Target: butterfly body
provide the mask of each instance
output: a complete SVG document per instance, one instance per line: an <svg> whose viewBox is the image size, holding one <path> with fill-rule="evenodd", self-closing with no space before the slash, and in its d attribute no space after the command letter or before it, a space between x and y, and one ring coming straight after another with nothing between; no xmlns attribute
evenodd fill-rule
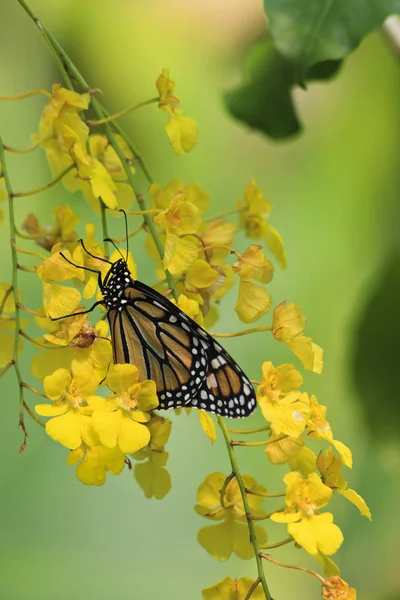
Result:
<svg viewBox="0 0 400 600"><path fill-rule="evenodd" d="M197 408L232 418L243 418L252 413L256 406L255 393L250 381L233 359L209 334L175 305L156 291L132 277L125 261L121 259L111 266L101 285L103 296L102 304L107 308L115 363L130 363L136 366L142 379L152 379L156 384L160 409L178 408L182 406Z"/></svg>

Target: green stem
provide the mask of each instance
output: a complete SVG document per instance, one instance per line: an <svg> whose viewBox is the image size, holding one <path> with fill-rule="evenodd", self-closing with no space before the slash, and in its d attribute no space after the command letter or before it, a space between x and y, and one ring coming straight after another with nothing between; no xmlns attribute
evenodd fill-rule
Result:
<svg viewBox="0 0 400 600"><path fill-rule="evenodd" d="M72 91L74 90L73 85L66 69L59 55L55 49L52 44L49 36L49 32L45 29L40 21L34 14L30 8L24 0L17 0L21 6L25 11L28 15L34 22L49 48L66 83L68 88Z"/></svg>
<svg viewBox="0 0 400 600"><path fill-rule="evenodd" d="M223 419L219 416L217 416L218 423L224 437L230 460L233 473L234 473L239 487L242 499L248 527L250 536L250 540L253 547L257 565L258 577L260 579L260 583L265 594L266 600L272 600L267 583L260 554L260 549L253 520L251 514L246 492L246 487L243 480L236 457L234 450L231 444L231 439L228 431Z"/></svg>
<svg viewBox="0 0 400 600"><path fill-rule="evenodd" d="M106 208L102 200L100 198L99 203L100 201L101 219L102 225L103 239L107 239L109 238L107 225L106 212ZM109 260L109 251L108 242L106 241L104 242L105 258Z"/></svg>
<svg viewBox="0 0 400 600"><path fill-rule="evenodd" d="M15 247L16 243L15 234L15 217L14 210L13 193L8 173L5 155L4 144L0 136L0 162L8 197L9 213L10 240L11 244L12 270L12 284L11 284L15 307L15 329L12 359L19 387L19 424L25 435L24 447L27 437L24 421L24 403L23 382L18 360L18 356L20 329L20 313L18 293L18 258L17 251Z"/></svg>

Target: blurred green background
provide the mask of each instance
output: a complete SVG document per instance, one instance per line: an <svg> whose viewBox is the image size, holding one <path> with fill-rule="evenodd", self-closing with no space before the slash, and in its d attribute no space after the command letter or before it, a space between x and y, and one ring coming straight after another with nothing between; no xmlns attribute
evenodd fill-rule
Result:
<svg viewBox="0 0 400 600"><path fill-rule="evenodd" d="M163 130L165 115L151 106L122 120L157 182L165 184L174 177L197 182L212 195L214 212L230 206L242 195L243 188L253 176L273 204L271 223L282 233L288 253L288 270L277 273L270 289L275 303L285 300L298 302L309 319L306 333L325 349L325 368L322 376L306 374L304 388L329 407L328 414L335 436L352 447L355 467L345 475L351 485L368 501L374 520L369 524L342 496L334 500L335 519L345 533L345 542L336 557L347 580L364 600L397 600L400 596L400 571L397 567L400 529L398 513L400 454L395 434L375 436L373 412L390 422L397 397L395 360L384 386L374 357L384 351L390 329L371 324L371 338L364 331L363 350L371 357L368 370L358 372L358 383L375 375L373 394L358 393L353 372L359 330L371 298L376 295L398 236L400 77L398 60L378 33L368 38L345 64L337 80L295 93L306 128L302 136L285 143L275 144L233 121L223 109L221 92L239 81L242 49L265 28L261 1L161 0L136 1L108 0L31 0L32 8L60 40L92 85L103 90L105 104L113 111L155 95L154 82L163 67L169 68L186 115L194 117L201 128L199 142L193 154L175 157ZM28 417L29 437L27 450L19 456L18 403L14 374L10 372L1 382L0 600L200 599L202 589L225 577L255 576L255 561L217 563L196 542L197 529L208 524L193 512L197 486L211 470L229 472L228 457L220 436L214 448L201 430L196 415L173 417L173 432L168 446L173 489L163 501L146 500L128 469L101 488L83 487L65 461L66 451L46 437ZM14 0L2 0L0 10L0 94L17 93L34 88L48 88L60 79L41 36ZM0 131L6 144L25 147L36 128L44 100L37 98L0 105ZM262 336L232 340L225 344L252 378L258 378L262 361L298 362L283 346ZM319 584L306 574L265 565L274 599L320 598ZM31 210L47 221L55 205L66 201L85 221L93 219L84 200L58 187L37 197L17 200L18 223ZM9 157L14 190L27 189L47 182L50 171L39 149L30 156ZM242 472L253 474L272 491L280 490L285 467L272 467L260 449L237 449ZM153 283L155 274L138 237L132 247L142 281ZM235 289L224 299L224 316L217 329L228 331L242 327L234 312ZM30 274L21 274L24 302L33 308L40 306L40 290ZM2 229L0 281L10 280L9 244L6 224ZM316 567L303 553L284 548L273 551L276 559ZM388 323L399 321L392 298L398 298L399 288L390 290L393 308ZM26 346L22 368L27 375L32 350ZM271 542L281 537L281 528L268 526ZM112 234L121 236L122 220L113 223ZM239 236L237 246L244 250L247 242ZM147 190L138 174L138 189Z"/></svg>

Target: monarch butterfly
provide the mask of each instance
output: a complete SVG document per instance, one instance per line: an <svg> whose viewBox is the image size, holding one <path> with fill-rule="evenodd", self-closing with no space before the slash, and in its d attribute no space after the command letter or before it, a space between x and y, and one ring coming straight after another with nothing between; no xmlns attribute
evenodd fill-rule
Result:
<svg viewBox="0 0 400 600"><path fill-rule="evenodd" d="M138 368L141 379L152 379L156 384L160 409L172 409L182 407L192 407L232 418L243 418L249 416L256 407L255 391L248 378L233 359L207 332L164 296L150 287L132 277L127 264L127 255L112 263L106 259L91 254L80 240L83 249L90 255L111 265L103 280L100 271L77 265L73 266L97 273L99 287L104 297L89 309L75 314L90 313L99 303L105 306L110 327L114 364L131 363ZM74 264L61 252L61 256L70 264ZM58 320L72 315L66 315L52 320Z"/></svg>

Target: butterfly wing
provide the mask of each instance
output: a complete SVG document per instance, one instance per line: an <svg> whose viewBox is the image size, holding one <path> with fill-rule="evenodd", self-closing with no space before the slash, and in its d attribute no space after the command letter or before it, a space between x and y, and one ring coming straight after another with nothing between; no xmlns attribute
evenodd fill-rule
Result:
<svg viewBox="0 0 400 600"><path fill-rule="evenodd" d="M254 388L249 380L242 370L225 349L206 332L201 329L201 342L206 352L208 368L207 373L202 385L195 396L185 405L215 413L222 416L233 418L244 418L250 415L256 408L256 400Z"/></svg>
<svg viewBox="0 0 400 600"><path fill-rule="evenodd" d="M246 417L255 409L256 403L254 390L249 380L233 359L209 334L166 298L151 288L140 282L131 280L130 285L126 288L119 308L109 310L108 315L113 345L114 363L130 363L136 365L142 378L155 380L161 409L176 408L182 406L195 407L224 416L233 417Z"/></svg>
<svg viewBox="0 0 400 600"><path fill-rule="evenodd" d="M136 365L142 379L151 379L155 381L161 408L175 408L187 403L195 394L206 376L207 362L205 351L199 342L188 317L164 297L140 282L132 281L130 286L125 291L125 297L121 302L121 307L108 311L115 363L130 363Z"/></svg>

